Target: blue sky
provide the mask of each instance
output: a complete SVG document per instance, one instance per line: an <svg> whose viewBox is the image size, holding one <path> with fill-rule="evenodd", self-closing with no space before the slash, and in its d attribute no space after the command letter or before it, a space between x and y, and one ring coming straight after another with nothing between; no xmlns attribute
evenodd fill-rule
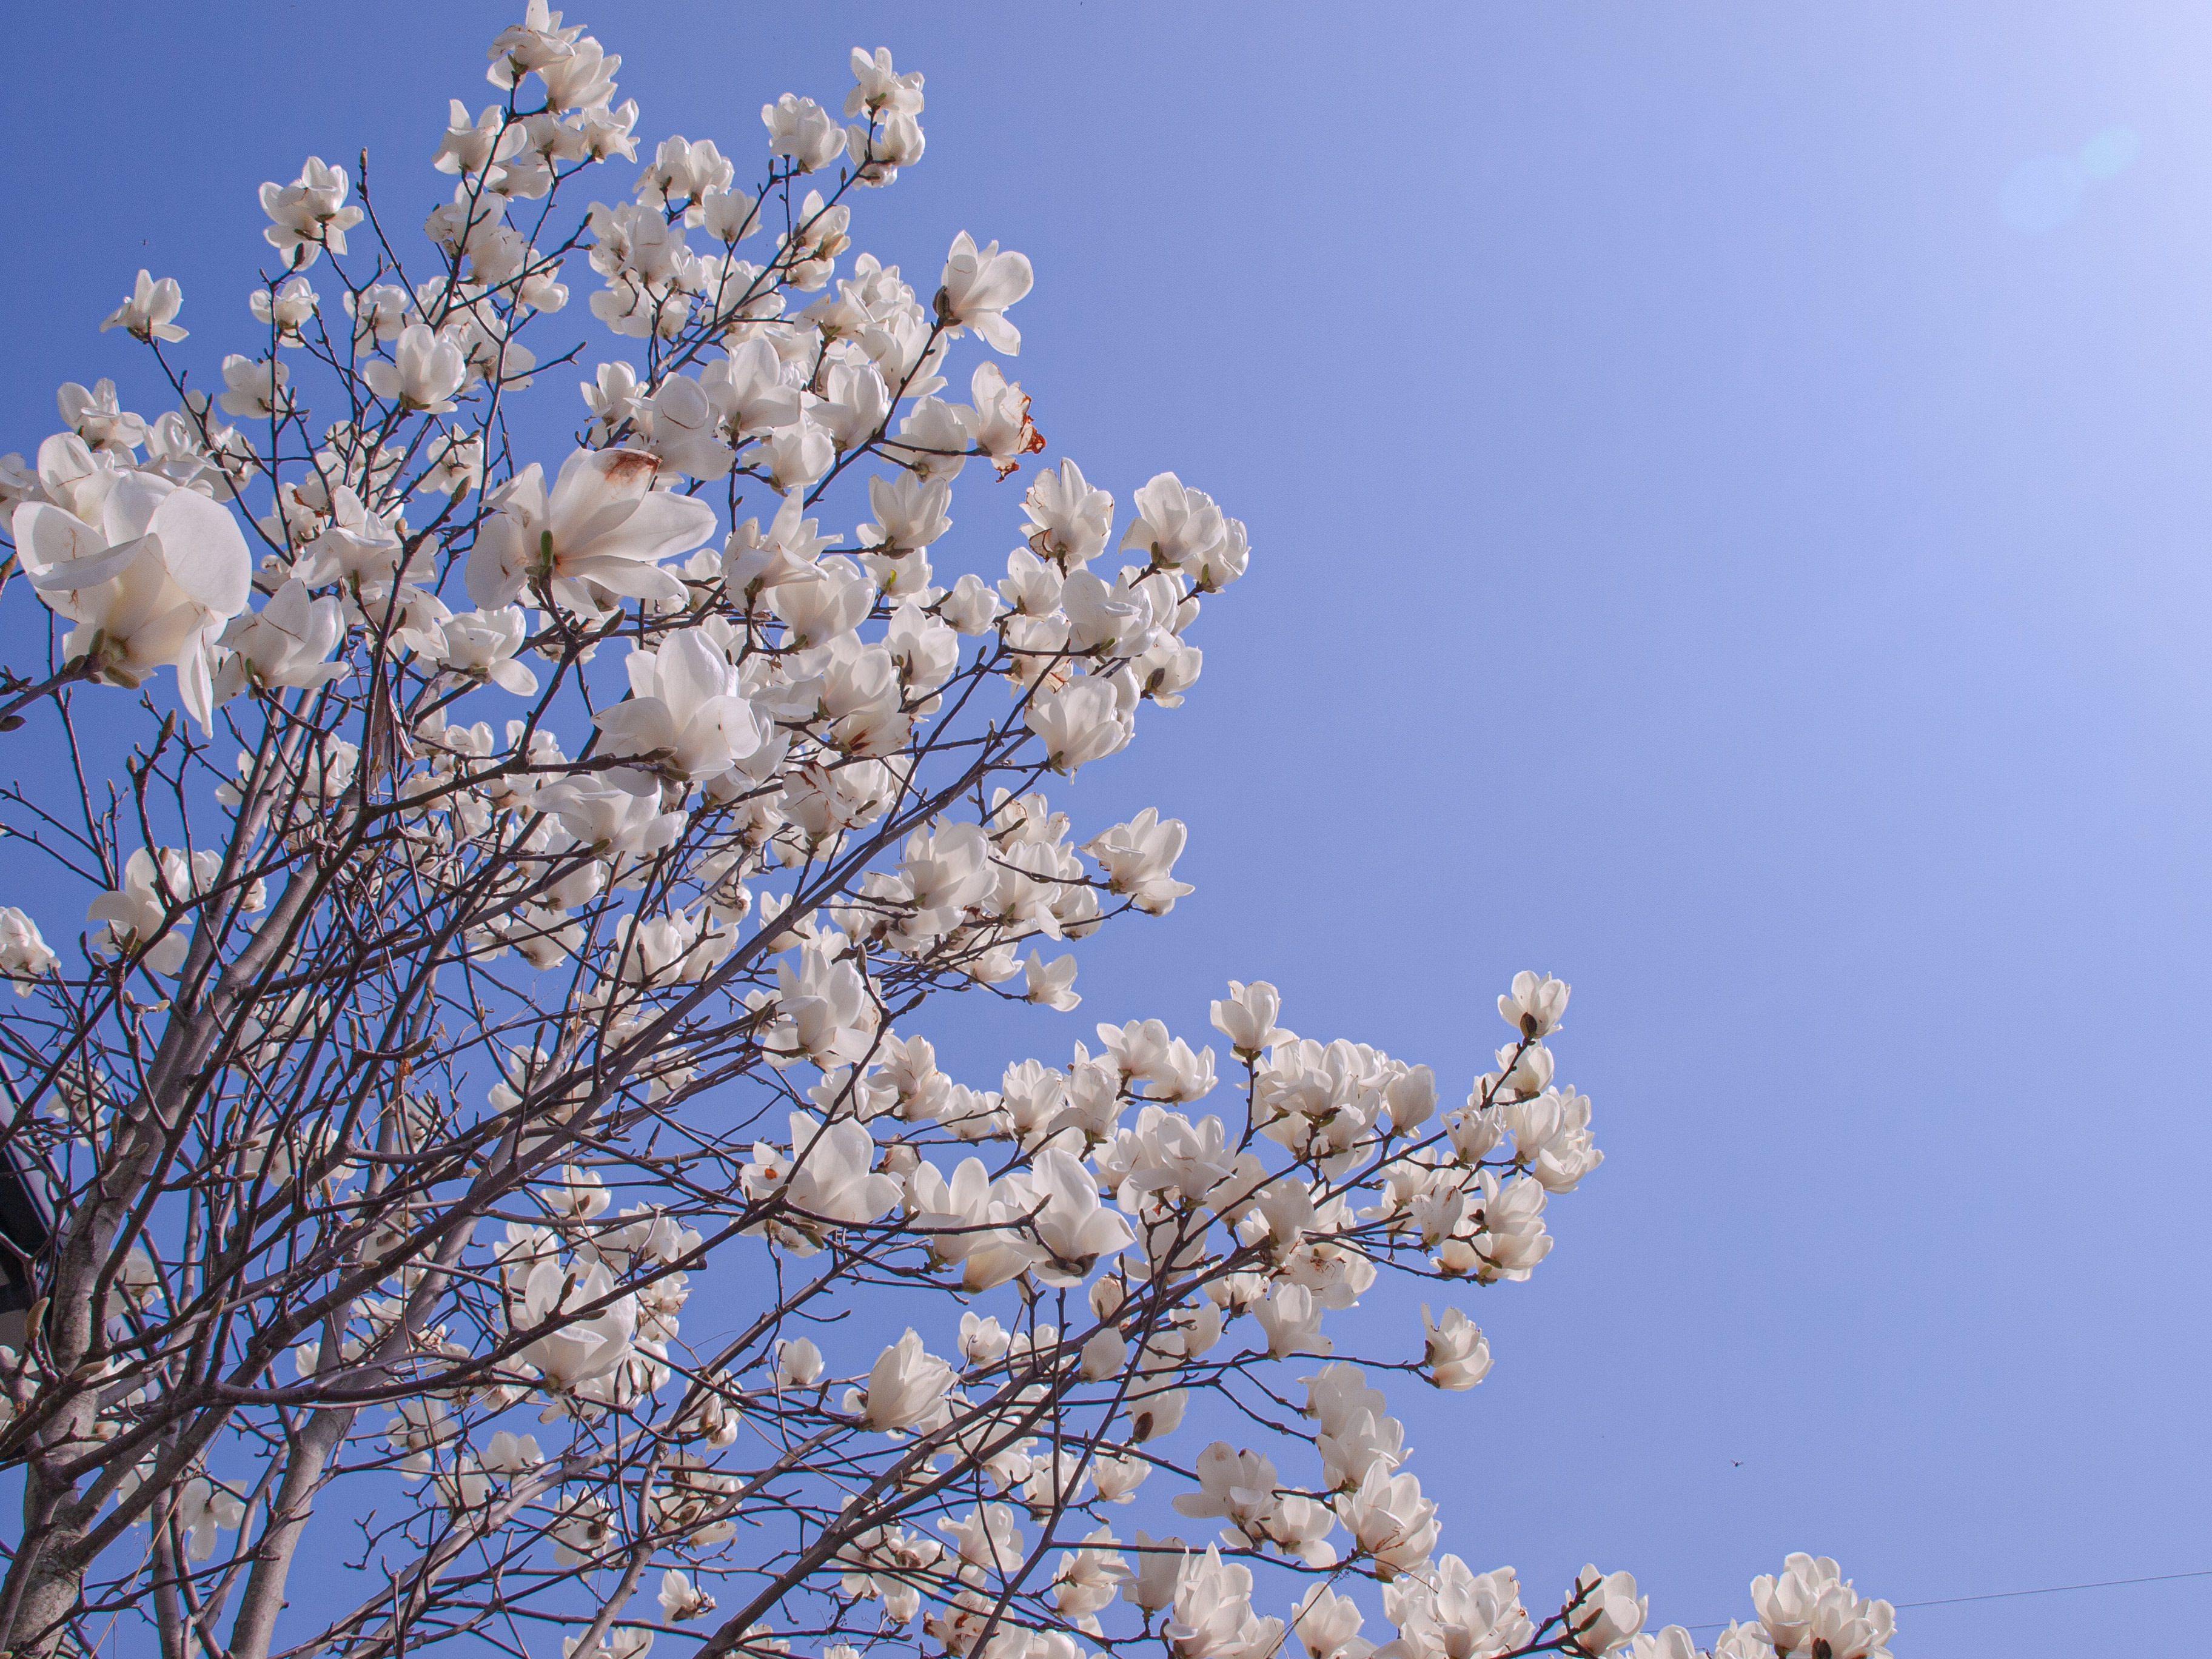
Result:
<svg viewBox="0 0 2212 1659"><path fill-rule="evenodd" d="M927 158L863 211L862 246L926 271L963 227L1032 256L1019 374L1052 445L1119 495L1171 466L1250 525L1254 574L1206 610L1199 690L1066 794L1092 824L1152 803L1190 823L1193 899L1086 954L1080 1015L956 1029L945 1045L979 1083L1026 1052L1057 1060L1094 1019L1158 1014L1195 1039L1224 978L1273 979L1299 1032L1372 1041L1463 1087L1501 1033L1489 1005L1522 965L1574 981L1562 1075L1594 1095L1606 1167L1551 1211L1559 1247L1532 1282L1468 1297L1498 1358L1475 1395L1399 1401L1456 1551L1548 1592L1587 1559L1640 1575L1657 1619L1696 1623L1747 1613L1744 1581L1805 1547L1899 1602L2212 1567L2205 1490L2208 816L2212 817L2207 380L2212 367L2212 21L2188 6L1885 3L1845 8L1107 5L571 8L618 52L647 136L710 137L751 165L764 98L842 90L847 47L882 44L928 76ZM449 95L483 102L483 50L507 6L234 3L139 15L51 7L14 25L0 447L28 451L54 426L53 386L114 374L134 407L161 408L126 341L92 331L143 263L182 280L199 373L244 344L260 182L368 146L379 186L420 216L444 183L427 168ZM1901 1653L2027 1659L2111 1649L2118 1627L2172 1628L2202 1581L1902 1612ZM993 563L1016 514L978 481L957 492L966 568Z"/></svg>

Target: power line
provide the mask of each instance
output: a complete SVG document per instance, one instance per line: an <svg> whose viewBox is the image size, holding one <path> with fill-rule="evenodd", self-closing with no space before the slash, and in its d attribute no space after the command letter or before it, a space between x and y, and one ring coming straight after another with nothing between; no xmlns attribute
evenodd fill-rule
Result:
<svg viewBox="0 0 2212 1659"><path fill-rule="evenodd" d="M2209 1577L2212 1577L2212 1568L2177 1573L1975 1595L1893 1604L1899 1610L2004 1599ZM1692 1630L1723 1628L1729 1621L1716 1621L1686 1627Z"/></svg>

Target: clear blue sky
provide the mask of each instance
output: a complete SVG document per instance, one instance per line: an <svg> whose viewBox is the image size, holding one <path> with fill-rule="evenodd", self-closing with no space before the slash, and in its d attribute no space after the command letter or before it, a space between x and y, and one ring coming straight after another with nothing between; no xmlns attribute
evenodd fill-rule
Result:
<svg viewBox="0 0 2212 1659"><path fill-rule="evenodd" d="M1468 1297L1498 1361L1474 1395L1401 1401L1455 1547L1479 1568L1512 1561L1538 1599L1588 1559L1638 1572L1661 1619L1695 1623L1747 1613L1744 1581L1804 1547L1897 1602L2212 1567L2204 1413L2212 629L2212 15L2191 5L1871 3L1847 6L1165 5L574 6L625 64L647 136L710 137L753 166L764 98L842 90L847 47L884 44L928 76L927 159L867 210L864 246L927 272L961 227L1032 256L1019 373L1052 444L1119 494L1172 466L1250 524L1254 574L1206 615L1206 679L1124 759L1086 771L1068 804L1095 825L1152 802L1190 822L1193 900L1085 957L1083 1012L1021 1038L1052 1060L1093 1019L1158 1013L1194 1038L1224 978L1273 978L1301 1033L1370 1040L1463 1086L1501 1033L1489 1003L1524 964L1575 982L1562 1074L1595 1096L1605 1168L1551 1212L1559 1246L1533 1282ZM227 3L211 8L42 7L12 23L0 449L36 447L58 380L118 374L134 407L160 409L123 337L92 332L142 264L182 279L200 374L243 342L261 182L360 149L416 219L445 182L426 168L449 96L485 101L480 64L507 5ZM2120 1628L2183 1629L2207 1581L1903 1612L1900 1654L2016 1659L2117 1650ZM951 569L993 563L1014 515L973 483ZM975 1073L1015 1055L980 1029L946 1045Z"/></svg>

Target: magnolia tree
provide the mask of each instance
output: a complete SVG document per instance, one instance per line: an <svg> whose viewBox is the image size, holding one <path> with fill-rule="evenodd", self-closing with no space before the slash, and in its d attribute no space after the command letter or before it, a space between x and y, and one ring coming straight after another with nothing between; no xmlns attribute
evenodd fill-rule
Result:
<svg viewBox="0 0 2212 1659"><path fill-rule="evenodd" d="M1518 975L1496 1068L1447 1110L1429 1067L1285 1030L1273 987L1234 982L1210 1012L1221 1051L1148 1018L966 1083L939 1069L923 1006L953 991L1073 1010L1074 941L1182 897L1175 818L1073 827L1044 787L1117 752L1199 678L1200 609L1246 571L1245 526L1170 473L1117 500L1066 459L980 501L1005 575L949 570L955 480L1013 475L1044 443L1006 370L1030 262L963 231L921 285L851 245L854 208L924 154L922 77L857 50L842 110L787 93L769 105L758 183L708 140L642 145L602 45L535 1L491 46L487 106L454 105L429 164L455 181L417 236L321 159L260 191L273 254L216 376L185 347L178 284L145 274L107 323L144 342L167 413L129 413L112 383L61 388L62 431L4 464L17 605L51 612L47 659L7 673L0 720L43 764L3 796L17 907L0 911L6 1162L22 1336L0 1356L0 1455L20 1469L23 1512L0 1589L0 1651L153 1650L169 1656L472 1652L857 1656L881 1646L975 1659L1063 1659L1164 1644L1170 1659L1692 1653L1681 1628L1650 1632L1633 1577L1593 1568L1540 1595L1450 1553L1380 1384L1471 1389L1492 1363L1463 1293L1529 1274L1548 1251L1545 1206L1598 1165L1586 1098L1553 1082L1565 984ZM1712 1650L1735 1659L1881 1656L1893 1620L1824 1559L1794 1555ZM1436 1282L1419 1329L1380 1328L1358 1356L1342 1317L1388 1273ZM515 398L582 380L581 422L553 453L525 456ZM572 281L586 285L595 345L562 344Z"/></svg>

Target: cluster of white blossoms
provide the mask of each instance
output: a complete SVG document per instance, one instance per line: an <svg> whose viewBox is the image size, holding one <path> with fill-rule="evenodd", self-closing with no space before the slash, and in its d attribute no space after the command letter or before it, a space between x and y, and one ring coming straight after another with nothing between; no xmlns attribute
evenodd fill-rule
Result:
<svg viewBox="0 0 2212 1659"><path fill-rule="evenodd" d="M424 146L453 188L403 248L320 158L260 194L278 264L248 297L260 349L222 357L213 397L179 361L181 291L146 272L109 320L152 352L178 405L147 420L106 380L61 388L62 430L0 465L16 568L55 620L49 672L0 680L0 730L173 672L185 727L154 704L113 797L23 807L88 893L81 950L50 947L28 908L0 908L11 1058L64 1232L33 1338L5 1358L1 1456L39 1444L109 1449L26 1487L76 1565L15 1557L0 1617L67 1626L98 1579L163 1620L181 1573L202 1634L235 1592L229 1654L268 1655L313 1492L338 1474L387 1482L368 1535L392 1571L349 1609L295 1606L284 1640L364 1653L416 1650L509 1615L558 1621L577 1659L644 1654L659 1632L714 1618L709 1651L853 1659L872 1641L920 1640L959 1659L1066 1659L1145 1636L1179 1659L1482 1659L1529 1651L1688 1655L1685 1632L1649 1632L1633 1578L1591 1570L1534 1613L1509 1566L1478 1573L1454 1554L1379 1379L1473 1389L1493 1356L1455 1295L1528 1279L1553 1248L1546 1207L1599 1168L1589 1100L1553 1075L1566 984L1522 972L1498 1002L1510 1039L1455 1105L1430 1066L1285 1029L1273 985L1232 981L1204 1037L1139 1018L968 1082L942 1070L919 1012L940 994L1076 1008L1077 945L1110 922L1174 909L1186 826L1150 807L1079 830L1060 791L1197 685L1200 609L1247 573L1246 526L1171 472L1117 495L1045 449L1011 358L1030 262L963 230L922 287L853 243L854 200L922 159L923 77L858 49L842 110L790 93L769 104L759 182L712 140L662 139L623 198L552 216L570 179L641 155L636 103L615 103L619 57L534 0L489 49L494 100ZM1892 1621L1822 1560L1796 1555L1715 1653L1881 1659ZM587 266L610 360L587 362L576 447L529 459L509 407L572 356L542 339ZM1386 1273L1433 1282L1417 1329L1357 1314ZM955 487L1002 527L977 561L954 538ZM1212 1436L1299 1408L1307 1426L1255 1449ZM1206 1533L1153 1536L1110 1512L1154 1502ZM1377 1583L1388 1640L1368 1638L1357 1582Z"/></svg>

